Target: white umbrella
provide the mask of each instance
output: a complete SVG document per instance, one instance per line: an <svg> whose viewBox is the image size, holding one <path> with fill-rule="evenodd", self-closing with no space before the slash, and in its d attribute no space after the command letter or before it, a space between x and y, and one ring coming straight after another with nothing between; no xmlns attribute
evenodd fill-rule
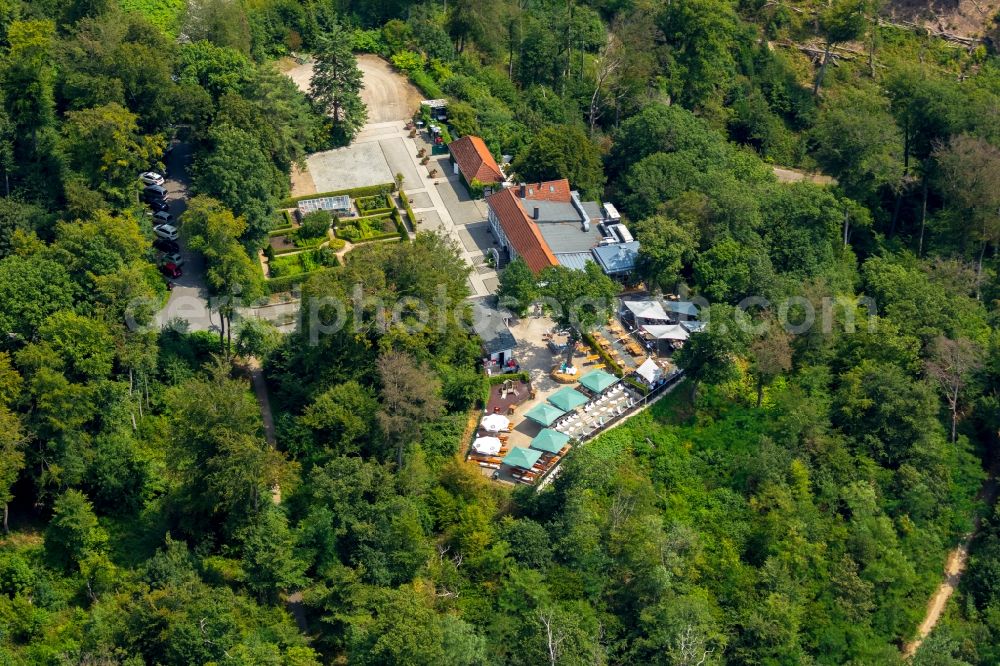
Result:
<svg viewBox="0 0 1000 666"><path fill-rule="evenodd" d="M478 453L488 455L495 455L499 453L502 444L498 438L494 437L479 437L473 443L473 449Z"/></svg>
<svg viewBox="0 0 1000 666"><path fill-rule="evenodd" d="M510 425L509 419L502 415L494 413L483 418L480 425L486 430L492 432L497 432L507 430Z"/></svg>

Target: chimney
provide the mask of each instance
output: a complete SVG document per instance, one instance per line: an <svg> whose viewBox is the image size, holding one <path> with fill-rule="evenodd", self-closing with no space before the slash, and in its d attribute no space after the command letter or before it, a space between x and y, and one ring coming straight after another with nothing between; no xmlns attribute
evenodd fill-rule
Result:
<svg viewBox="0 0 1000 666"><path fill-rule="evenodd" d="M520 190L519 195L521 199L525 198L526 194L526 184L522 183L520 185Z"/></svg>
<svg viewBox="0 0 1000 666"><path fill-rule="evenodd" d="M540 213L539 207L534 207L533 212L533 219L537 221L539 219Z"/></svg>

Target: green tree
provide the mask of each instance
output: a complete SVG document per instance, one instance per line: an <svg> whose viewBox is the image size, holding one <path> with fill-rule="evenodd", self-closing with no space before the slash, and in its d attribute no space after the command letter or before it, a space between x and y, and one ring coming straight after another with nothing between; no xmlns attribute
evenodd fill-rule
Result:
<svg viewBox="0 0 1000 666"><path fill-rule="evenodd" d="M633 231L637 240L641 242L637 274L651 287L672 290L681 278L681 272L685 265L689 265L697 248L697 240L695 234L677 221L660 216L643 219L634 226Z"/></svg>
<svg viewBox="0 0 1000 666"><path fill-rule="evenodd" d="M64 492L53 504L53 514L45 533L45 549L52 562L64 568L80 564L89 556L103 551L107 542L107 534L99 525L90 502L82 492L71 489Z"/></svg>
<svg viewBox="0 0 1000 666"><path fill-rule="evenodd" d="M834 175L849 195L863 201L868 200L884 188L896 193L903 185L903 137L890 108L890 100L873 86L858 88L850 87L831 92L819 110L815 124L809 135L815 146L816 157L827 173Z"/></svg>
<svg viewBox="0 0 1000 666"><path fill-rule="evenodd" d="M867 24L866 12L867 8L865 0L837 0L832 3L820 14L819 19L820 28L825 40L824 52L814 84L813 93L817 94L822 84L829 61L831 50L834 45L856 39L863 35Z"/></svg>
<svg viewBox="0 0 1000 666"><path fill-rule="evenodd" d="M276 184L284 180L284 174L279 173L268 155L262 150L258 138L245 130L226 125L214 126L209 132L210 149L196 159L193 168L193 181L196 192L216 198L227 208L246 220L246 227L238 237L250 245L256 244L269 230L275 205Z"/></svg>
<svg viewBox="0 0 1000 666"><path fill-rule="evenodd" d="M378 410L378 403L373 392L354 380L338 384L322 392L305 410L301 418L303 423L317 433L320 441L330 447L339 455L355 455L360 453L364 442L370 438L374 422L374 416Z"/></svg>
<svg viewBox="0 0 1000 666"><path fill-rule="evenodd" d="M762 249L758 248L727 238L717 243L699 256L693 264L695 281L702 293L709 299L713 301L734 303L748 296L767 294L775 279L770 259Z"/></svg>
<svg viewBox="0 0 1000 666"><path fill-rule="evenodd" d="M698 387L701 383L719 383L735 378L738 373L737 361L747 353L750 342L750 332L743 318L736 315L736 309L726 304L716 304L703 311L702 319L708 323L704 330L690 337L674 359L692 385L692 396L696 395Z"/></svg>
<svg viewBox="0 0 1000 666"><path fill-rule="evenodd" d="M117 104L107 104L99 107L68 112L63 126L64 148L72 166L84 176L92 187L99 189L104 195L119 204L125 204L132 195L130 186L134 183L135 174L141 171L163 152L164 144L162 137L143 136L139 134L138 116Z"/></svg>
<svg viewBox="0 0 1000 666"><path fill-rule="evenodd" d="M550 267L543 270L539 277L542 295L547 299L551 315L560 328L571 329L581 336L598 324L606 321L613 311L614 301L619 291L619 286L601 270L595 262L587 262L583 271L574 270L561 266Z"/></svg>
<svg viewBox="0 0 1000 666"><path fill-rule="evenodd" d="M538 132L529 145L516 156L512 166L519 178L524 181L541 181L565 178L587 198L599 198L605 182L599 150L580 126L553 125Z"/></svg>
<svg viewBox="0 0 1000 666"><path fill-rule="evenodd" d="M304 574L305 564L296 558L294 550L295 543L294 536L289 529L287 520L280 508L271 505L264 508L253 520L249 526L240 531L238 538L241 543L243 568L247 577L247 587L263 601L273 604L279 599L279 593L303 584L305 580Z"/></svg>
<svg viewBox="0 0 1000 666"><path fill-rule="evenodd" d="M506 266L500 277L500 283L497 295L501 306L523 315L531 304L537 300L539 293L537 279L523 260L519 257Z"/></svg>
<svg viewBox="0 0 1000 666"><path fill-rule="evenodd" d="M352 41L349 33L341 26L335 25L325 34L319 37L314 52L316 63L310 84L312 100L324 113L330 116L333 124L333 140L338 145L349 144L367 120L367 111L359 93L363 87L362 76L352 49Z"/></svg>
<svg viewBox="0 0 1000 666"><path fill-rule="evenodd" d="M25 465L25 459L23 448L25 437L19 420L15 414L11 412L4 402L0 399L0 502L3 506L3 529L5 534L9 533L8 522L10 501L13 500L13 487Z"/></svg>
<svg viewBox="0 0 1000 666"><path fill-rule="evenodd" d="M20 336L24 340L30 339L47 316L54 312L72 307L75 291L66 269L58 263L38 256L24 257L14 255L0 260L0 330Z"/></svg>

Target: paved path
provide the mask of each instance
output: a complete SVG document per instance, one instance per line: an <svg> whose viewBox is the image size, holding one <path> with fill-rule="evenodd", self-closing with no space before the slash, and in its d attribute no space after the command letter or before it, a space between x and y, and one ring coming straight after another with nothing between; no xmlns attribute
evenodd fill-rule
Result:
<svg viewBox="0 0 1000 666"><path fill-rule="evenodd" d="M155 317L155 324L159 329L174 319L184 320L191 331L218 330L218 323L213 321L208 302L208 289L204 279L204 262L200 253L188 251L182 242L182 254L184 261L182 277L174 280L174 287L165 306ZM167 189L170 212L176 220L186 211L187 205L189 179L187 170L191 157L191 145L185 142L178 142L167 159L168 177L163 186Z"/></svg>

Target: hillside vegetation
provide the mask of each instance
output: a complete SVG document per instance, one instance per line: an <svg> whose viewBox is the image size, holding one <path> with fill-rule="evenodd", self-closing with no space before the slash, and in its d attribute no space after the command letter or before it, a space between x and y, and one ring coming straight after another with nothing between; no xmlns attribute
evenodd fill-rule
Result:
<svg viewBox="0 0 1000 666"><path fill-rule="evenodd" d="M934 36L878 24L876 3L600 0L416 3L405 0L201 0L189 3L11 1L0 3L0 490L6 526L0 545L0 662L14 664L285 664L893 664L920 623L949 549L984 516L958 596L912 664L995 664L1000 656L1000 518L976 497L995 459L1000 417L1000 59L990 41L963 49ZM258 320L239 320L236 308L265 292L255 258L289 189L289 170L308 153L347 142L364 123L351 51L381 54L431 97L448 97L451 135L476 134L523 179L567 178L586 196L616 203L642 246L638 276L649 289L706 298L711 324L674 357L687 373L683 384L653 407L569 455L559 478L543 491L494 484L457 456L484 392L478 340L450 312L468 296L467 263L442 237L422 232L411 242L363 245L301 285L304 325L285 337ZM166 146L189 145L192 198L181 229L185 241L204 255L216 319L233 325L210 333L148 326L166 296L135 175L161 164ZM292 51L319 53L327 81L317 100L305 97L273 64ZM375 305L407 298L427 303L430 328L382 325ZM246 370L263 362L278 445L269 446ZM775 165L825 173L837 184L778 183ZM551 282L567 292L588 293L585 274L556 271ZM515 268L503 288L531 297L536 285Z"/></svg>

